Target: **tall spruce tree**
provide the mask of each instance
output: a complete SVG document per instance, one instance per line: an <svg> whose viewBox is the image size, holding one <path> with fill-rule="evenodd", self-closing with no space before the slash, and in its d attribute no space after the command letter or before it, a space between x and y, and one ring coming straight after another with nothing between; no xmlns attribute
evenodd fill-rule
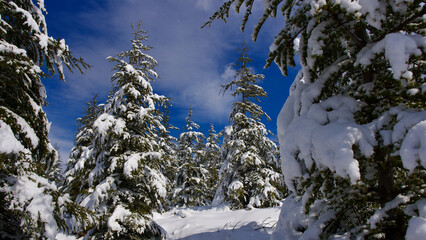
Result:
<svg viewBox="0 0 426 240"><path fill-rule="evenodd" d="M205 167L204 161L204 143L205 137L202 132L197 131L200 127L199 125L192 121L192 108L190 108L188 115L186 119L187 123L183 131L180 135L178 141L178 160L179 166L177 170L177 174L175 184L176 187L173 192L173 198L172 202L175 206L186 207L208 205L212 201L208 197L208 193L207 188L208 172Z"/></svg>
<svg viewBox="0 0 426 240"><path fill-rule="evenodd" d="M323 1L269 0L264 2L264 12L254 29L253 36L254 41L264 23L269 17L275 17L280 10L285 17L284 26L276 37L267 61L267 65L274 61L286 75L288 65L295 65L294 56L298 53L302 69L295 79L288 98L279 116L278 127L282 165L286 183L293 195L285 201L281 217L273 238L350 239L376 238L389 239L423 239L426 226L425 198L426 162L426 120L425 56L426 42L424 32L426 7L424 1L416 0L386 1L373 0L345 1ZM243 30L252 11L253 0L227 1L213 16L208 23L215 19L226 19L233 2L238 13L244 2L247 9L243 22ZM298 213L297 220L288 218Z"/></svg>
<svg viewBox="0 0 426 240"><path fill-rule="evenodd" d="M120 53L115 57L108 57L109 61L115 63L113 77L114 87L104 108L104 112L94 121L93 126L94 131L89 153L79 159L74 166L75 175L71 178L69 184L73 186L81 186L80 192L71 193L79 204L94 212L99 221L98 225L86 234L87 239L154 239L163 237L160 227L152 221L152 211L162 212L167 189L167 180L161 171L161 166L164 161L163 151L158 139L159 129L163 129L161 113L157 110L158 106L167 104L168 98L154 93L150 83L158 77L154 69L157 64L156 60L146 53L152 48L144 44L148 37L146 32L142 30L139 24L134 30L134 38L131 42L131 49Z"/></svg>
<svg viewBox="0 0 426 240"><path fill-rule="evenodd" d="M71 70L73 67L82 68L88 67L83 61L72 57L64 40L56 40L47 34L47 27L44 15L46 11L42 0L36 1L29 0L11 1L1 0L0 5L0 151L0 239L53 239L67 232L64 215L73 205L66 195L62 194L54 181L58 172L57 166L58 155L48 139L49 123L42 108L46 103L46 93L41 79L50 78L57 72L60 78L64 79L63 65Z"/></svg>
<svg viewBox="0 0 426 240"><path fill-rule="evenodd" d="M270 133L260 121L262 116L269 117L256 102L260 102L260 97L267 97L266 92L256 83L265 77L260 74L252 74L247 65L251 60L247 55L247 49L245 44L242 49L240 57L235 65L238 69L233 80L229 83L223 85L223 91L233 90L232 96L239 99L234 102L230 116L230 120L232 124L230 131L224 141L222 147L223 164L220 170L220 182L213 202L214 206L225 202L229 203L232 209L238 209L246 207L267 207L279 205L284 195L281 187L282 183L282 175L277 167L277 148L274 142L270 140L266 135Z"/></svg>

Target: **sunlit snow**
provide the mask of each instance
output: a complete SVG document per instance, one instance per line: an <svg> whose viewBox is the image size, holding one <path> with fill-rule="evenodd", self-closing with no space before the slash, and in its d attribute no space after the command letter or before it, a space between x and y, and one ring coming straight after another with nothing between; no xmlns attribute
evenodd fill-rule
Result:
<svg viewBox="0 0 426 240"><path fill-rule="evenodd" d="M169 239L186 239L190 240L221 239L234 239L255 240L270 239L272 233L277 222L281 207L258 209L245 209L233 211L226 207L221 207L201 207L178 209L173 209L163 214L154 213L154 219L167 233Z"/></svg>

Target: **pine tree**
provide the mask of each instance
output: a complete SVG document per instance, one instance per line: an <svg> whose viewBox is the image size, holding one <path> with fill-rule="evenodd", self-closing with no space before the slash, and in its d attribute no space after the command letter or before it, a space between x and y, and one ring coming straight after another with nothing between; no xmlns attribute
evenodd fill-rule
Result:
<svg viewBox="0 0 426 240"><path fill-rule="evenodd" d="M86 107L85 114L83 117L76 119L77 123L76 125L79 133L80 132L85 131L85 129L91 126L92 126L95 121L99 116L102 113L104 104L99 104L98 97L97 93L93 98L86 103ZM88 142L87 140L84 142Z"/></svg>
<svg viewBox="0 0 426 240"><path fill-rule="evenodd" d="M286 184L293 194L285 203L299 207L284 207L273 239L301 237L331 239L337 238L353 239L374 238L397 239L422 239L421 231L426 228L426 216L423 210L426 205L424 192L426 175L425 149L426 137L425 57L424 15L426 11L423 1L320 1L270 0L264 2L264 13L255 27L253 34L254 41L264 23L269 17L275 17L279 9L285 17L284 26L275 39L267 63L275 62L286 75L288 66L295 65L294 56L298 53L302 68L291 87L290 94L279 116L278 125L282 163ZM254 1L236 1L232 0L223 5L221 9L213 15L208 23L217 18L226 19L231 5L235 2L237 13L244 2L247 9L243 22L243 29L250 15ZM299 217L299 222L291 224L284 209L307 214Z"/></svg>
<svg viewBox="0 0 426 240"><path fill-rule="evenodd" d="M179 165L177 156L178 148L177 143L177 139L171 135L170 130L180 130L168 122L170 122L170 114L169 105L166 105L160 108L160 113L161 111L163 117L161 122L164 128L160 129L158 135L159 139L158 141L160 145L163 152L164 159L164 163L162 167L162 171L166 178L168 179L169 183L174 183L176 179L176 173ZM171 200L173 195L171 189L170 190L167 198L168 204L166 205L172 205ZM170 184L169 188L173 188L172 184Z"/></svg>
<svg viewBox="0 0 426 240"><path fill-rule="evenodd" d="M210 125L209 134L206 140L204 151L204 159L203 161L208 172L207 185L209 193L207 197L211 200L213 200L214 195L218 186L219 176L219 171L221 164L219 156L220 154L220 139L222 133L217 134L214 128L214 124L212 122Z"/></svg>
<svg viewBox="0 0 426 240"><path fill-rule="evenodd" d="M207 183L208 173L205 167L205 164L203 160L204 152L204 133L196 131L200 128L199 125L192 121L192 108L191 108L186 119L187 123L183 131L180 135L178 141L178 158L179 168L178 166L175 185L176 187L173 193L173 198L172 202L175 206L186 207L207 205L210 204L210 200L207 196L208 191L205 190L208 189Z"/></svg>
<svg viewBox="0 0 426 240"><path fill-rule="evenodd" d="M279 205L281 200L284 196L281 187L281 182L282 176L276 166L277 161L276 156L277 152L277 148L274 142L270 140L266 135L270 133L260 121L261 116L269 117L256 102L260 102L260 97L267 97L266 92L259 86L256 83L265 77L260 74L252 74L247 65L251 60L247 55L247 48L243 45L241 55L235 65L238 69L233 80L229 83L223 85L223 91L233 90L232 96L241 98L234 102L230 116L230 120L232 124L223 143L222 150L223 164L220 170L220 182L212 205L217 205L225 202L229 203L232 209L238 209L246 207L267 207Z"/></svg>
<svg viewBox="0 0 426 240"><path fill-rule="evenodd" d="M55 40L47 34L47 27L44 15L46 11L44 5L44 1L20 0L22 1L0 1L0 160L0 239L52 239L67 232L67 227L64 214L74 207L67 195L63 195L54 181L57 177L58 170L57 165L58 155L48 139L49 123L42 108L46 103L46 93L41 79L50 78L57 72L60 78L64 79L63 65L71 69L76 66L80 71L88 66L81 60L72 57L63 39Z"/></svg>
<svg viewBox="0 0 426 240"><path fill-rule="evenodd" d="M96 94L90 101L86 103L87 106L83 117L77 119L78 132L75 137L74 143L75 147L70 151L70 155L65 173L64 191L69 193L72 201L76 201L77 196L83 191L88 188L88 182L83 182L76 180L76 178L83 179L88 179L88 175L90 172L85 170L85 167L88 167L87 159L91 154L93 150L94 130L93 124L102 113L104 109L99 105ZM95 218L94 213L86 211L84 215L80 214L82 218L89 220L86 224L81 224L85 222L73 216L70 221L71 229L73 232L78 234L92 228L94 224L99 220Z"/></svg>
<svg viewBox="0 0 426 240"><path fill-rule="evenodd" d="M162 117L157 107L167 105L168 98L154 93L150 83L158 77L154 69L157 64L156 60L146 53L152 48L143 43L148 37L139 25L134 29L134 38L131 42L131 49L120 53L115 57L108 57L109 61L115 63L114 68L115 72L112 77L114 85L103 112L93 123L93 139L88 147L90 152L78 160L73 169L80 168L80 172L68 183L72 186L81 186L80 192L73 193L77 203L94 212L99 221L98 225L87 233L86 238L91 239L142 239L162 238L162 233L160 227L152 221L152 211L162 212L167 189L167 180L161 171L164 158L158 135L159 129L165 129L161 123Z"/></svg>

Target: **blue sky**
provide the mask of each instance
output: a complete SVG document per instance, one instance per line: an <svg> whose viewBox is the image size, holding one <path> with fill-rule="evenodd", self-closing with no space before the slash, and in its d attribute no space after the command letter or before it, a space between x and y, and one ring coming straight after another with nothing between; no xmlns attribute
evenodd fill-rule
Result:
<svg viewBox="0 0 426 240"><path fill-rule="evenodd" d="M261 0L254 10L254 15L249 22L245 34L239 31L243 14L238 15L232 12L228 22L217 21L210 27L200 28L219 7L223 1L202 0L80 0L66 1L44 0L48 13L46 17L49 35L65 39L75 57L81 57L93 67L84 75L66 72L66 82L61 82L56 78L44 80L47 91L49 105L45 109L49 120L52 124L50 135L53 144L59 146L62 160L66 160L76 132L75 119L82 116L86 102L98 93L101 101L105 101L111 85L112 66L105 58L130 48L131 25L141 21L143 29L149 32L149 45L154 47L150 54L160 63L156 69L160 77L153 85L154 91L172 98L171 121L175 126L182 128L190 106L193 106L193 120L201 125L203 132L207 135L209 122L213 122L218 133L228 122L228 117L233 99L228 95L220 95L221 84L228 82L234 75L228 64L234 63L238 57L241 45L245 41L249 49L249 56L254 60L251 66L255 72L265 74L265 79L260 85L268 92L268 98L264 98L260 104L272 119L271 122L263 121L271 131L276 132L276 118L284 103L290 86L297 69L290 69L288 78L282 76L277 66L273 64L267 69L263 69L273 38L283 25L283 17L267 22L261 31L256 43L252 42L250 37L253 27L263 10Z"/></svg>

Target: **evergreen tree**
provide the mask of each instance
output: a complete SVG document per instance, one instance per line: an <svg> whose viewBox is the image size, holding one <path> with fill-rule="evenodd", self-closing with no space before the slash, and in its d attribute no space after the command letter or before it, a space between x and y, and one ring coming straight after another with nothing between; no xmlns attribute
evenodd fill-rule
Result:
<svg viewBox="0 0 426 240"><path fill-rule="evenodd" d="M93 124L103 111L103 108L98 104L97 95L90 100L90 101L86 103L87 107L85 111L85 115L81 118L77 119L78 132L75 137L74 143L75 147L70 151L70 155L65 173L65 178L64 191L68 193L73 201L76 201L77 196L83 191L88 188L88 181L82 182L74 179L76 178L83 179L88 179L89 172L84 168L89 166L86 162L87 158L91 155L93 148L94 131ZM80 224L82 223L81 219L72 218L70 222L71 228L74 233L80 233L92 228L95 222L99 220L94 217L93 212L86 212L85 215L80 214L82 218L90 219L89 224Z"/></svg>
<svg viewBox="0 0 426 240"><path fill-rule="evenodd" d="M98 97L97 93L90 101L86 103L86 107L85 114L83 117L76 119L77 123L76 125L78 129L78 133L79 132L85 131L85 129L91 126L92 126L95 121L103 111L103 104L99 104ZM86 140L85 142L91 142Z"/></svg>
<svg viewBox="0 0 426 240"><path fill-rule="evenodd" d="M238 69L233 80L229 83L223 85L223 92L234 89L231 96L242 98L234 102L230 116L230 120L233 124L228 130L227 136L224 140L222 148L223 165L220 170L220 182L212 205L217 205L227 201L233 209L238 209L246 207L267 207L279 205L281 200L284 196L281 187L281 182L282 176L276 167L276 156L277 148L274 142L270 140L266 135L270 133L260 121L261 116L269 117L255 101L260 102L259 98L267 96L266 92L259 86L256 83L265 77L260 74L255 74L251 73L247 65L251 60L247 55L247 48L243 46L241 55L235 65Z"/></svg>
<svg viewBox="0 0 426 240"><path fill-rule="evenodd" d="M204 151L204 158L205 168L207 169L208 173L207 185L209 193L208 195L208 199L213 200L214 195L218 186L219 176L219 171L221 164L219 156L220 154L220 139L222 133L217 134L214 128L213 122L210 125L209 134L206 140Z"/></svg>
<svg viewBox="0 0 426 240"><path fill-rule="evenodd" d="M0 239L53 239L67 232L67 227L64 216L73 206L67 195L62 194L54 181L57 177L58 170L57 166L58 155L48 139L49 123L42 108L46 103L46 93L41 79L52 77L57 71L60 78L64 79L63 65L71 70L74 66L79 69L88 67L83 61L72 57L64 40L55 40L47 34L47 27L44 15L46 11L42 0L36 1L28 0L12 1L0 1L0 151Z"/></svg>
<svg viewBox="0 0 426 240"><path fill-rule="evenodd" d="M254 41L266 19L275 16L280 9L285 18L285 25L275 39L267 63L275 62L286 75L288 65L295 65L294 58L298 52L302 68L291 87L290 94L279 116L278 125L282 163L286 184L293 194L285 203L299 207L284 207L273 239L290 238L355 239L372 238L395 239L419 239L424 237L421 233L426 226L425 199L424 189L426 176L425 146L426 138L425 52L426 46L424 32L426 7L423 0L402 1L320 1L270 0L264 2L264 13L255 28L253 35ZM208 23L217 18L226 19L232 2L238 12L244 2L247 9L243 22L243 29L250 15L254 0L236 1L227 1ZM288 210L303 215L296 223L290 223Z"/></svg>
<svg viewBox="0 0 426 240"><path fill-rule="evenodd" d="M167 104L168 98L154 93L150 83L158 77L154 69L157 64L156 60L146 53L152 48L143 43L148 37L145 31L141 29L140 24L134 29L134 38L131 42L131 49L120 53L115 57L108 57L109 61L115 63L113 77L114 86L103 112L93 123L93 139L88 147L89 152L80 158L74 166L75 175L68 184L72 186L81 186L80 192L71 193L79 204L94 212L99 221L98 225L87 233L86 238L91 239L145 239L162 238L162 233L160 227L152 221L152 211L161 212L167 191L167 180L160 170L165 158L157 135L160 129L165 129L161 123L162 117L156 107Z"/></svg>
<svg viewBox="0 0 426 240"><path fill-rule="evenodd" d="M178 151L178 158L179 168L178 166L175 185L176 187L173 193L173 198L172 203L176 206L181 206L185 207L206 205L210 204L211 199L208 198L206 189L208 189L207 183L208 175L203 159L204 153L204 133L196 131L201 127L191 120L192 114L192 108L191 108L186 119L187 123L183 131L180 135L178 141L179 150Z"/></svg>
<svg viewBox="0 0 426 240"><path fill-rule="evenodd" d="M162 167L162 171L170 183L174 183L176 179L176 173L178 168L178 164L177 153L178 152L177 139L170 134L170 130L175 129L173 130L178 130L178 128L169 123L170 119L170 112L169 107L170 106L166 105L160 108L163 117L161 122L164 128L160 129L158 134L159 138L159 143L162 149L164 158L164 163ZM171 205L170 201L172 196L172 191L167 191L169 192L168 197L168 205ZM173 188L172 184L168 187Z"/></svg>

